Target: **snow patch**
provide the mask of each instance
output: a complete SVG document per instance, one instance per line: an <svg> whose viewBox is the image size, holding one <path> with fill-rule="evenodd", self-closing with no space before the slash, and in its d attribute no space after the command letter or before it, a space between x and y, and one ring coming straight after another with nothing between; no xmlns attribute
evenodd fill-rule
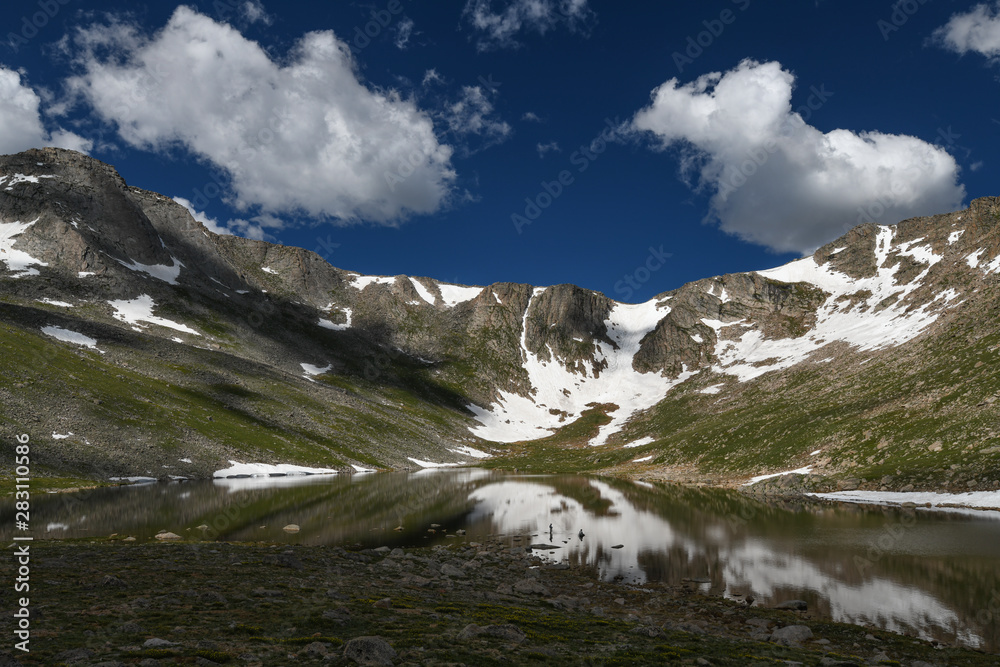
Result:
<svg viewBox="0 0 1000 667"><path fill-rule="evenodd" d="M996 272L1000 271L1000 256L997 256L992 262L985 267L985 272L987 275Z"/></svg>
<svg viewBox="0 0 1000 667"><path fill-rule="evenodd" d="M948 241L949 245L953 245L954 243L958 241L965 232L965 230L959 230L952 232L949 236Z"/></svg>
<svg viewBox="0 0 1000 667"><path fill-rule="evenodd" d="M971 254L966 257L966 262L970 267L974 269L979 267L980 261L980 257L984 254L985 250L981 249Z"/></svg>
<svg viewBox="0 0 1000 667"><path fill-rule="evenodd" d="M175 258L171 256L172 266L160 265L145 265L134 261L130 263L115 259L122 265L130 270L143 273L172 285L178 285L178 280L182 266L184 265Z"/></svg>
<svg viewBox="0 0 1000 667"><path fill-rule="evenodd" d="M443 301L447 307L454 307L461 303L474 299L482 293L483 288L473 287L468 287L442 283L438 285Z"/></svg>
<svg viewBox="0 0 1000 667"><path fill-rule="evenodd" d="M434 306L436 299L432 293L418 280L414 279L409 280L421 298L429 304Z"/></svg>
<svg viewBox="0 0 1000 667"><path fill-rule="evenodd" d="M71 431L67 434L60 434L53 432L51 437L55 440L63 440L68 438L74 435Z"/></svg>
<svg viewBox="0 0 1000 667"><path fill-rule="evenodd" d="M490 458L490 454L476 449L469 446L461 446L456 448L449 448L449 451L474 458L481 459Z"/></svg>
<svg viewBox="0 0 1000 667"><path fill-rule="evenodd" d="M373 473L377 472L375 469L365 468L352 463L352 467L356 473Z"/></svg>
<svg viewBox="0 0 1000 667"><path fill-rule="evenodd" d="M934 265L942 260L943 256L935 254L930 246L916 246L917 243L924 240L923 237L915 240L903 243L899 245L899 254L911 257L919 262Z"/></svg>
<svg viewBox="0 0 1000 667"><path fill-rule="evenodd" d="M61 301L52 300L47 298L37 301L40 303L59 307L68 308L74 308L73 304Z"/></svg>
<svg viewBox="0 0 1000 667"><path fill-rule="evenodd" d="M80 333L58 327L48 326L41 329L42 333L61 341L70 343L97 350L97 341L94 339Z"/></svg>
<svg viewBox="0 0 1000 667"><path fill-rule="evenodd" d="M135 325L140 322L144 322L168 328L181 332L201 336L198 332L184 325L153 315L153 310L155 303L149 295L142 295L135 299L111 301L109 303L115 310L114 317L126 323Z"/></svg>
<svg viewBox="0 0 1000 667"><path fill-rule="evenodd" d="M408 460L409 460L422 468L432 468L455 467L466 465L469 465L466 463L438 463L419 460L408 456Z"/></svg>
<svg viewBox="0 0 1000 667"><path fill-rule="evenodd" d="M648 461L654 458L654 455L651 455L633 460L633 462L643 462Z"/></svg>
<svg viewBox="0 0 1000 667"><path fill-rule="evenodd" d="M329 320L320 318L318 323L321 327L336 331L343 331L352 327L352 310L346 307L344 311L346 315L346 322L341 324L336 324Z"/></svg>
<svg viewBox="0 0 1000 667"><path fill-rule="evenodd" d="M913 503L917 505L929 505L935 508L962 507L984 509L1000 509L1000 491L957 493L959 494L926 492L886 492L864 491L842 491L827 493L811 493L807 495L839 501L870 504L877 504L900 505L904 503Z"/></svg>
<svg viewBox="0 0 1000 667"><path fill-rule="evenodd" d="M274 275L279 275L277 271L276 271L270 267L263 267L262 270L263 272Z"/></svg>
<svg viewBox="0 0 1000 667"><path fill-rule="evenodd" d="M300 363L301 366L307 377L322 375L332 370L332 364L328 365L325 367L320 367L305 363Z"/></svg>
<svg viewBox="0 0 1000 667"><path fill-rule="evenodd" d="M649 436L644 437L624 445L624 448L635 448L643 446L655 442L655 438Z"/></svg>
<svg viewBox="0 0 1000 667"><path fill-rule="evenodd" d="M723 387L725 386L723 382L719 384L714 385L704 388L697 393L703 394L712 395L720 393Z"/></svg>
<svg viewBox="0 0 1000 667"><path fill-rule="evenodd" d="M80 272L77 274L80 279L89 277L95 275L97 275L93 272Z"/></svg>
<svg viewBox="0 0 1000 667"><path fill-rule="evenodd" d="M762 475L751 478L751 480L742 486L749 486L764 480L782 476L794 474L805 475L810 474L812 470L812 466L808 466L799 469L770 474Z"/></svg>
<svg viewBox="0 0 1000 667"><path fill-rule="evenodd" d="M367 276L363 276L358 274L349 274L348 278L351 282L351 286L357 290L362 291L368 286L372 284L394 285L396 280L395 277Z"/></svg>
<svg viewBox="0 0 1000 667"><path fill-rule="evenodd" d="M33 221L28 223L15 222L11 223L0 223L0 260L6 264L9 271L15 272L12 278L18 278L39 275L39 271L32 266L48 266L48 264L32 257L24 252L13 248L16 242L12 239L21 234L37 222L38 218Z"/></svg>
<svg viewBox="0 0 1000 667"><path fill-rule="evenodd" d="M193 461L191 459L187 458L182 458L178 461L189 464L193 463Z"/></svg>
<svg viewBox="0 0 1000 667"><path fill-rule="evenodd" d="M12 177L8 176L0 177L0 185L4 184L7 178L11 178L10 182L6 182L6 186L5 190L9 191L12 190L15 185L22 183L31 183L38 184L40 178L52 179L57 178L53 175L47 175L37 176L27 175L19 173L15 173Z"/></svg>
<svg viewBox="0 0 1000 667"><path fill-rule="evenodd" d="M256 463L242 463L230 460L231 467L214 472L212 478L253 477L290 476L311 475L320 475L337 474L338 470L323 468L313 468L289 464L281 464L275 465Z"/></svg>

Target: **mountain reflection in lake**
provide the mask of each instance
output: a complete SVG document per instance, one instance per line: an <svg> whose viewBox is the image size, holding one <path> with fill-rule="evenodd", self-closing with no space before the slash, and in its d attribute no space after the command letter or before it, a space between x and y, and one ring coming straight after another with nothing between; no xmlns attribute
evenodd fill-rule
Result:
<svg viewBox="0 0 1000 667"><path fill-rule="evenodd" d="M646 581L693 582L709 595L752 595L758 604L768 605L789 599L807 600L810 610L838 621L865 624L992 651L1000 651L1000 513L952 513L801 502L766 504L726 490L687 488L574 476L519 476L470 469L369 475L225 480L115 488L35 498L32 509L33 525L45 525L47 532L34 538L130 536L146 541L163 529L194 539L402 547L500 539L512 546L551 544L559 548L539 551L549 558L593 567L602 578L640 584ZM12 500L0 504L5 515L12 513ZM287 524L300 525L298 534L283 531ZM3 538L10 540L10 521L5 521Z"/></svg>

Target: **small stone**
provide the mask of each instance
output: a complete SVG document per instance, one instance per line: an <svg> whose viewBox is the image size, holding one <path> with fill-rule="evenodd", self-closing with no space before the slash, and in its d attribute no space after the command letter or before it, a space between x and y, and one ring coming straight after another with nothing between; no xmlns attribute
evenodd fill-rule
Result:
<svg viewBox="0 0 1000 667"><path fill-rule="evenodd" d="M125 538L121 541L128 542L132 542L136 541L136 538L132 536L129 536Z"/></svg>
<svg viewBox="0 0 1000 667"><path fill-rule="evenodd" d="M112 575L108 575L103 578L101 585L107 588L113 588L122 589L127 588L127 584L116 576Z"/></svg>
<svg viewBox="0 0 1000 667"><path fill-rule="evenodd" d="M613 549L621 549L625 546L623 544L619 544L611 547Z"/></svg>
<svg viewBox="0 0 1000 667"><path fill-rule="evenodd" d="M391 609L392 605L391 598L384 598L375 602L373 606L377 608L386 609Z"/></svg>
<svg viewBox="0 0 1000 667"><path fill-rule="evenodd" d="M284 532L292 533L296 533L300 531L300 526L296 524L289 524L283 527Z"/></svg>

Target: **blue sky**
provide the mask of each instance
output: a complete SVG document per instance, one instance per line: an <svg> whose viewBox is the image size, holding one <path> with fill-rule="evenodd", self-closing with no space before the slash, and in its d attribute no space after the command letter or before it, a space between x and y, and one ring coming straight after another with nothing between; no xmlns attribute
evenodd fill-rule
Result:
<svg viewBox="0 0 1000 667"><path fill-rule="evenodd" d="M830 241L861 221L891 224L907 217L945 212L979 196L1000 195L992 160L1000 151L1000 2L935 1L766 3L761 0L718 0L692 3L618 3L595 0L384 0L328 3L223 1L190 3L38 1L5 3L0 65L0 153L44 145L75 147L116 166L130 184L182 199L218 229L315 250L335 266L368 274L426 276L470 285L507 281L542 285L574 283L632 303L698 278L776 266Z"/></svg>

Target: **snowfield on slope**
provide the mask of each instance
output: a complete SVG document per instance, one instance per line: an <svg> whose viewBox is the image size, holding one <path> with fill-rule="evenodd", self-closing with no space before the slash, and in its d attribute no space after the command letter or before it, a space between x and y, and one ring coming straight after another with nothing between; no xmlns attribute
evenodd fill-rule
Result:
<svg viewBox="0 0 1000 667"><path fill-rule="evenodd" d="M765 339L759 330L746 331L735 340L719 340L714 351L720 362L713 370L735 376L743 383L769 372L794 366L828 344L837 341L845 342L863 351L876 350L905 343L919 335L939 317L941 308L952 304L959 294L951 290L940 293L933 301L911 310L902 301L921 286L931 267L943 259L927 246L917 245L923 238L893 246L896 230L891 227L879 227L876 241L877 276L857 280L834 269L828 264L818 265L813 257L804 258L775 269L757 272L760 276L787 283L810 283L831 295L818 310L816 325L808 334L797 338ZM929 266L907 284L898 284L894 277L899 265L885 267L893 250ZM872 295L852 307L844 297L864 291L869 290ZM720 329L742 323L702 320L719 333ZM876 313L876 306L889 298L896 298L892 305Z"/></svg>
<svg viewBox="0 0 1000 667"><path fill-rule="evenodd" d="M641 341L671 309L656 300L634 305L616 303L605 323L609 337L617 344L617 349L604 342L596 342L596 362L607 361L607 368L596 377L567 370L561 360L544 361L528 350L526 342L526 324L534 299L546 289L536 288L525 311L522 322L521 351L533 390L530 399L510 392L500 392L500 399L489 409L470 406L481 426L471 428L474 434L486 440L506 443L547 437L556 429L580 417L590 403L612 403L619 407L612 414L612 421L601 428L591 444L595 446L605 444L610 435L620 430L631 416L658 403L672 387L687 379L694 373L686 372L673 381L656 373L640 373L634 370L632 363ZM566 413L565 419L550 410Z"/></svg>
<svg viewBox="0 0 1000 667"><path fill-rule="evenodd" d="M153 315L153 310L156 304L149 295L141 295L135 299L110 301L109 303L115 310L114 317L129 324L136 325L140 322L144 322L176 330L181 332L201 336L198 332L184 325Z"/></svg>
<svg viewBox="0 0 1000 667"><path fill-rule="evenodd" d="M830 343L843 342L865 352L903 344L918 336L937 320L944 309L960 304L958 291L945 290L917 308L905 299L922 285L932 267L944 259L922 238L896 244L896 228L883 226L877 230L875 254L877 273L872 278L854 279L826 264L820 265L810 256L758 274L783 283L810 283L830 295L818 309L815 327L804 335L794 338L768 339L750 323L705 318L700 321L714 329L718 338L714 352L718 361L710 370L736 377L740 383L803 362ZM529 352L525 341L527 319L533 300L547 288L536 288L522 319L521 351L532 388L530 398L503 391L490 407L469 406L479 424L470 430L485 440L506 443L543 438L580 417L590 403L616 404L611 423L602 427L590 444L601 446L634 415L659 403L669 391L702 369L687 369L673 381L656 373L638 373L631 365L642 339L671 311L662 300L633 305L616 303L605 325L617 348L596 341L595 361L609 363L597 378L567 370L562 359L546 362ZM925 264L924 270L906 284L897 282L898 263L890 266L897 255ZM715 284L705 290L725 302L733 297ZM852 305L849 298L865 290L871 294ZM714 385L700 391L705 394L719 393L725 385ZM1000 268L1000 257L984 269L984 274ZM877 310L884 301L892 305Z"/></svg>
<svg viewBox="0 0 1000 667"><path fill-rule="evenodd" d="M15 244L14 237L18 236L37 222L37 219L27 223L16 222L10 223L0 223L0 261L5 262L9 271L16 272L12 277L17 278L40 275L39 271L33 266L48 266L48 264L32 257L25 252L12 248Z"/></svg>
<svg viewBox="0 0 1000 667"><path fill-rule="evenodd" d="M59 327L51 326L46 326L41 329L42 333L61 341L78 345L99 351L97 347L97 341L94 339L83 334Z"/></svg>

